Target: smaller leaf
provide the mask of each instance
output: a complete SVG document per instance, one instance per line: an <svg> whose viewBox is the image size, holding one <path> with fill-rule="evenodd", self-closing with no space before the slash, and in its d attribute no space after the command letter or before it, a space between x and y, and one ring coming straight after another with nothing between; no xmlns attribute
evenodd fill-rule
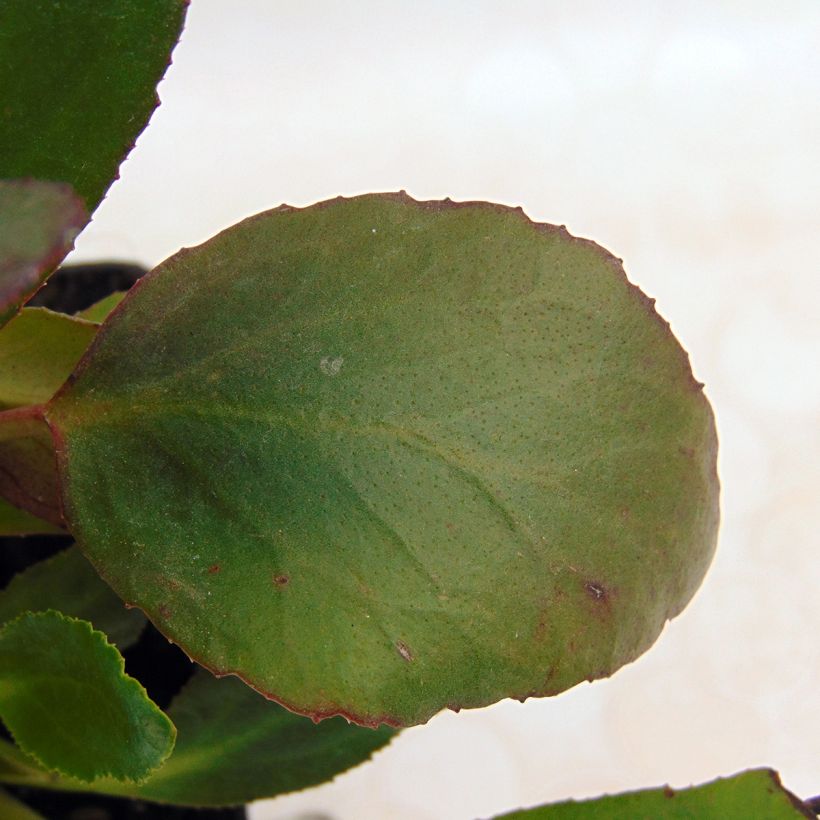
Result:
<svg viewBox="0 0 820 820"><path fill-rule="evenodd" d="M0 180L0 327L8 321L56 267L72 247L75 238L87 220L83 204L69 185L26 179L22 180Z"/></svg>
<svg viewBox="0 0 820 820"><path fill-rule="evenodd" d="M133 644L138 638L147 621L139 609L127 609L124 604L101 578L76 547L72 546L49 559L36 563L14 577L0 595L0 624L10 621L27 611L43 611L55 608L65 615L89 621L95 628L105 633L110 641L122 650Z"/></svg>
<svg viewBox="0 0 820 820"><path fill-rule="evenodd" d="M35 812L27 806L13 797L5 791L0 788L0 816L5 820L46 820L41 815Z"/></svg>
<svg viewBox="0 0 820 820"><path fill-rule="evenodd" d="M43 403L49 400L67 379L96 334L97 325L90 321L40 308L25 308L0 330L0 410Z"/></svg>
<svg viewBox="0 0 820 820"><path fill-rule="evenodd" d="M69 618L53 610L45 613L26 613L5 626L0 634L0 713L20 748L46 767L87 782L106 775L122 780L142 781L168 757L173 748L176 731L168 717L152 702L139 682L125 674L123 658L102 633L94 630L88 622Z"/></svg>
<svg viewBox="0 0 820 820"><path fill-rule="evenodd" d="M128 291L117 291L107 296L89 307L76 314L76 317L92 322L101 323L106 319L108 315L122 300Z"/></svg>
<svg viewBox="0 0 820 820"><path fill-rule="evenodd" d="M627 793L578 802L568 801L514 812L500 816L497 820L602 820L689 820L694 817L703 820L792 820L816 816L801 801L783 787L777 773L770 769L758 769L744 772L702 785L679 791L666 787Z"/></svg>
<svg viewBox="0 0 820 820"><path fill-rule="evenodd" d="M217 679L204 670L199 670L171 705L169 713L179 730L179 742L174 753L159 772L131 792L135 797L195 806L221 806L238 804L303 789L324 782L370 758L373 753L391 740L396 732L386 727L376 730L351 725L339 717L317 724L267 700L235 677Z"/></svg>
<svg viewBox="0 0 820 820"><path fill-rule="evenodd" d="M63 529L14 506L0 497L0 537L9 536L18 536L38 534L57 534L64 533Z"/></svg>

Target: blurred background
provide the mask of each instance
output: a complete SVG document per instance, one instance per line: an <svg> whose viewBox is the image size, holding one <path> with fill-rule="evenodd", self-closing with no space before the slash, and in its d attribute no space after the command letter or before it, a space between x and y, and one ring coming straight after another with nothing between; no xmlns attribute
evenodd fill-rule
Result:
<svg viewBox="0 0 820 820"><path fill-rule="evenodd" d="M251 811L254 820L466 820L541 802L670 783L679 787L761 764L778 768L786 786L804 798L820 792L820 563L816 558L820 454L820 5L817 0L644 2L485 0L363 0L286 3L269 0L192 0L186 31L159 94L163 102L69 261L132 260L151 266L246 216L284 202L299 206L339 195L404 188L416 198L484 199L520 206L535 220L566 224L573 234L594 239L624 259L628 275L652 297L687 350L716 412L721 443L723 525L717 557L701 592L647 655L606 681L583 685L557 698L438 716L427 725L406 731L370 763L321 788L259 804Z"/></svg>

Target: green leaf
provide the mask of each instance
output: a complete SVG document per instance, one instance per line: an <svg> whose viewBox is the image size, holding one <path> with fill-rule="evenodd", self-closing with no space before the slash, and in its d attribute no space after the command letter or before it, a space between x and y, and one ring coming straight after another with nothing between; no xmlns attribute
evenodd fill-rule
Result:
<svg viewBox="0 0 820 820"><path fill-rule="evenodd" d="M36 534L52 534L65 533L62 528L41 519L13 506L4 499L0 497L0 536L16 536Z"/></svg>
<svg viewBox="0 0 820 820"><path fill-rule="evenodd" d="M72 247L75 238L87 220L87 215L81 202L69 185L28 180L0 180L0 326L6 323L16 312L21 304L31 296ZM2 45L7 39L2 22L4 10L0 14L0 73L3 69ZM43 63L50 63L35 52L34 57ZM3 137L0 136L0 158L3 156ZM3 160L0 159L0 178L3 174ZM0 124L3 121L3 107L0 107ZM0 98L5 106L5 96L0 90ZM0 125L0 135L4 134L4 128Z"/></svg>
<svg viewBox="0 0 820 820"><path fill-rule="evenodd" d="M62 521L58 496L52 438L35 405L46 402L68 378L96 334L98 325L89 321L41 308L25 308L0 330L0 410L20 408L17 412L0 413L0 494L40 519L46 519L53 525L59 525ZM11 518L10 526L26 525L22 512ZM28 518L29 531L44 531L34 522Z"/></svg>
<svg viewBox="0 0 820 820"><path fill-rule="evenodd" d="M54 610L44 613L28 613L9 623L0 632L0 713L20 748L46 767L86 781L106 775L125 780L142 780L164 761L173 748L175 730L173 724L149 698L140 684L125 674L122 655L86 622L66 617Z"/></svg>
<svg viewBox="0 0 820 820"><path fill-rule="evenodd" d="M790 820L817 817L801 801L783 787L777 773L768 768L748 771L702 785L679 791L667 787L598 798L580 802L571 801L518 811L503 815L504 820L620 820L744 820Z"/></svg>
<svg viewBox="0 0 820 820"><path fill-rule="evenodd" d="M104 298L77 314L77 317L93 322L100 323L104 321L112 310L120 303L127 293L126 291L117 291Z"/></svg>
<svg viewBox="0 0 820 820"><path fill-rule="evenodd" d="M99 2L95 0L74 0L58 3L51 0L4 0L0 14L0 96L0 177L27 177L71 183L91 214L116 176L117 170L158 103L155 88L168 66L169 56L181 30L186 4L180 0L141 0L137 2Z"/></svg>
<svg viewBox="0 0 820 820"><path fill-rule="evenodd" d="M145 616L137 609L128 609L100 577L76 547L70 547L49 559L36 563L14 577L0 595L0 624L7 622L28 611L58 610L65 615L88 621L122 651L137 640L145 624Z"/></svg>
<svg viewBox="0 0 820 820"><path fill-rule="evenodd" d="M718 517L713 414L679 344L614 258L592 243L530 221L519 211L484 203L418 203L403 195L370 195L298 209L286 207L249 219L196 249L183 251L146 277L104 326L72 382L45 410L57 443L66 519L81 548L123 599L137 603L167 636L215 673L236 672L258 690L299 712L321 718L339 713L365 725L421 723L443 707L483 706L504 697L555 694L585 679L605 677L646 650L697 589L713 554Z"/></svg>
<svg viewBox="0 0 820 820"><path fill-rule="evenodd" d="M0 790L0 816L5 820L46 820L41 815L35 812L21 802L14 798L4 790Z"/></svg>
<svg viewBox="0 0 820 820"><path fill-rule="evenodd" d="M363 762L392 739L394 731L384 728L373 730L351 725L339 718L316 724L266 700L236 678L217 679L200 669L170 707L169 715L178 729L178 740L173 754L159 771L144 783L133 787L120 787L115 791L144 799L194 806L217 806L234 805L302 789L327 781L344 771Z"/></svg>
<svg viewBox="0 0 820 820"><path fill-rule="evenodd" d="M25 308L0 330L0 409L5 409L47 402L68 377L96 334L98 326L90 321L65 315L42 308Z"/></svg>
<svg viewBox="0 0 820 820"><path fill-rule="evenodd" d="M374 730L351 725L339 717L316 724L267 700L234 677L217 679L200 668L172 703L169 714L178 731L174 752L161 768L141 784L125 783L105 778L86 784L70 778L53 776L44 784L37 771L14 775L19 763L13 756L9 764L14 767L9 781L45 785L50 788L125 796L171 804L210 807L234 805L303 789L329 780L350 768L364 762L391 740L396 732L385 727Z"/></svg>

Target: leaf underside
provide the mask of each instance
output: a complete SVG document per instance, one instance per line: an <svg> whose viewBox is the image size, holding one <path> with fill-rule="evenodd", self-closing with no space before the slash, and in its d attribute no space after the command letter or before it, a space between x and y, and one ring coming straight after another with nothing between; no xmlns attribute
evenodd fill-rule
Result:
<svg viewBox="0 0 820 820"><path fill-rule="evenodd" d="M38 406L11 409L0 414L0 494L5 500L39 518L59 527L63 524L59 495L57 472L53 442L49 429L42 417L42 408Z"/></svg>
<svg viewBox="0 0 820 820"><path fill-rule="evenodd" d="M87 220L87 215L80 200L69 185L31 180L0 180L0 328L14 315L25 300L31 296L71 248L75 238ZM6 39L5 31L0 43ZM3 57L0 51L0 66ZM0 144L0 157L3 150Z"/></svg>
<svg viewBox="0 0 820 820"><path fill-rule="evenodd" d="M0 714L21 749L47 768L87 781L106 775L125 780L141 780L162 763L172 750L175 733L173 725L148 697L139 683L124 673L123 659L101 632L94 631L88 622L66 617L54 611L27 613L5 625L0 634Z"/></svg>
<svg viewBox="0 0 820 820"><path fill-rule="evenodd" d="M674 790L667 787L598 798L579 802L571 801L538 807L503 815L499 820L539 820L675 820L752 820L792 820L817 817L805 805L783 787L776 772L768 768L748 771L685 790Z"/></svg>
<svg viewBox="0 0 820 820"><path fill-rule="evenodd" d="M611 255L557 227L533 224L520 211L485 203L416 202L402 193L334 200L301 210L285 206L242 222L197 248L180 252L140 282L103 327L69 383L45 410L57 447L66 519L81 548L121 597L142 607L160 630L215 673L237 673L264 694L316 719L340 713L365 725L420 723L441 709L485 705L503 698L555 694L583 680L606 676L644 652L696 591L712 557L718 523L713 414L676 339Z"/></svg>

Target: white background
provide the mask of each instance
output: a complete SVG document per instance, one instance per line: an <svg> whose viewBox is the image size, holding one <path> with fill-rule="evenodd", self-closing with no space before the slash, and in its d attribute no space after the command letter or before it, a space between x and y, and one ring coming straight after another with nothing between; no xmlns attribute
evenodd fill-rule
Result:
<svg viewBox="0 0 820 820"><path fill-rule="evenodd" d="M488 199L523 207L533 219L566 224L573 234L593 238L624 259L629 276L654 298L686 348L716 410L722 447L723 523L718 556L700 594L647 655L606 682L587 684L556 698L440 716L405 733L370 763L319 789L257 805L255 820L325 817L353 820L485 817L517 806L670 782L677 787L765 763L781 770L786 785L805 798L820 790L820 564L816 559L820 449L820 4L815 0L671 2L541 2L474 0L295 2L193 0L185 33L160 93L163 102L73 256L74 261L112 257L154 264L182 246L196 244L245 216L284 201L299 206L337 195L404 188L418 198Z"/></svg>

